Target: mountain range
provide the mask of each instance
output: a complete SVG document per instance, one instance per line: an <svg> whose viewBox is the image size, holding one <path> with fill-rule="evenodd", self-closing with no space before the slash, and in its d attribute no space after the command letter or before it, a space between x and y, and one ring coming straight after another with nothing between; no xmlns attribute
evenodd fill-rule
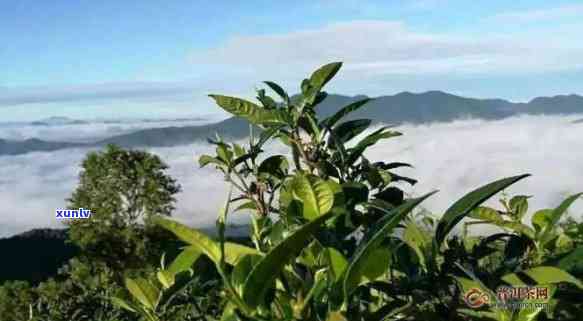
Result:
<svg viewBox="0 0 583 321"><path fill-rule="evenodd" d="M63 229L50 229L35 229L7 238L0 238L0 250L2 254L10 264L4 264L0 265L0 286L4 281L11 280L25 280L35 284L57 273L58 268L62 266L65 262L79 253L79 251L74 245L67 243L67 230Z"/></svg>
<svg viewBox="0 0 583 321"><path fill-rule="evenodd" d="M63 266L68 260L80 254L81 250L68 240L68 233L67 229L43 228L39 229L34 229L5 238L0 238L0 252L11 264L0 264L0 287L5 281L12 280L20 280L27 281L34 285L56 275L59 268ZM249 242L246 236L249 227L245 225L229 225L226 230L226 235L229 240L236 240L241 243ZM209 235L216 235L216 230L212 227L199 227L200 230ZM176 246L170 246L169 249L174 250ZM176 244L171 241L170 245Z"/></svg>
<svg viewBox="0 0 583 321"><path fill-rule="evenodd" d="M57 116L47 118L29 123L34 126L52 126L73 125L81 125L88 124L88 122L87 121L71 119L72 118Z"/></svg>
<svg viewBox="0 0 583 321"><path fill-rule="evenodd" d="M378 97L368 103L367 106L351 114L350 118L368 118L380 123L398 124L405 123L417 124L421 123L442 122L468 118L494 120L523 114L534 115L564 115L583 114L583 96L575 95L561 95L550 97L538 97L526 103L515 103L501 99L479 99L463 97L439 91L430 91L422 93L403 92L395 95ZM248 124L240 118L232 117L212 124L193 126L155 128L139 130L131 133L119 135L91 143L51 142L35 138L22 141L11 141L0 139L0 155L16 155L36 151L51 151L79 147L97 147L109 144L116 144L126 148L141 147L162 147L182 145L205 140L216 133L227 138L244 138L248 133ZM331 94L316 108L319 115L324 117L332 114L349 103L365 98L367 96L348 96Z"/></svg>

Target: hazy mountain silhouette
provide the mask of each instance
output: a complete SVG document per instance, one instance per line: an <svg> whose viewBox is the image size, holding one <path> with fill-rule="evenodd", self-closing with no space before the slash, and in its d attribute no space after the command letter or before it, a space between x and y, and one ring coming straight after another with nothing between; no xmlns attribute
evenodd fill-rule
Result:
<svg viewBox="0 0 583 321"><path fill-rule="evenodd" d="M0 286L4 282L10 280L21 280L36 284L56 275L59 269L72 258L82 253L79 249L67 241L68 235L67 229L41 228L43 229L34 229L6 238L0 238L0 252L11 264L0 264ZM236 225L230 224L225 231L228 240L244 243L250 242L246 234L249 228L247 225ZM176 243L176 239L172 238L167 240L161 239L157 241L165 242L167 248L166 253L170 255L176 255L177 253L169 254L179 248L180 243ZM199 227L198 229L209 235L216 235L216 230L213 225L209 227Z"/></svg>
<svg viewBox="0 0 583 321"><path fill-rule="evenodd" d="M206 138L213 136L216 131L225 137L235 138L244 137L249 133L249 127L248 123L241 119L232 117L217 123L196 126L172 127L154 128L141 130L131 133L116 136L102 140L94 144L99 146L109 144L116 144L125 147L148 146L172 146L188 144L198 140L206 140Z"/></svg>
<svg viewBox="0 0 583 321"><path fill-rule="evenodd" d="M52 142L44 141L36 138L33 138L22 141L12 141L0 139L0 155L15 155L22 154L35 151L51 151L63 149L67 148L80 147L85 147L87 144L79 143L57 142Z"/></svg>
<svg viewBox="0 0 583 321"><path fill-rule="evenodd" d="M405 123L415 123L445 122L458 119L473 118L491 120L500 119L521 114L542 115L540 114L559 115L583 114L583 97L576 95L562 95L551 97L542 97L536 98L527 103L514 103L501 99L477 99L458 96L439 91L431 91L423 93L416 93L404 92L390 96L381 96L372 101L364 108L352 114L349 118L370 118L377 122L394 124ZM248 133L248 124L240 118L230 118L217 123L195 126L154 128L141 130L132 133L115 136L90 144L59 142L48 142L37 139L31 139L24 141L10 141L0 140L0 155L13 155L36 151L49 151L75 147L96 147L111 143L126 147L153 147L182 145L203 140L218 133L227 138L244 138ZM347 96L331 94L317 107L317 112L322 116L330 115L349 103L367 97L365 96Z"/></svg>
<svg viewBox="0 0 583 321"><path fill-rule="evenodd" d="M0 251L10 264L0 264L0 284L7 280L27 280L34 284L44 280L50 276L54 276L59 268L68 260L78 254L78 249L73 245L66 243L67 235L67 230L63 229L50 229L36 229L29 231L7 238L0 238Z"/></svg>
<svg viewBox="0 0 583 321"><path fill-rule="evenodd" d="M88 124L89 122L81 120L72 119L68 117L58 116L54 116L48 118L32 122L30 124L34 126L51 126L72 125L81 125Z"/></svg>

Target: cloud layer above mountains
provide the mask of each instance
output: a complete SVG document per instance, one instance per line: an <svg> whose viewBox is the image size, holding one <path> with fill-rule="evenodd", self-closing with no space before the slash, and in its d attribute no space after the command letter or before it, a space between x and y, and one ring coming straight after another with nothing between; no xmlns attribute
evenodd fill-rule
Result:
<svg viewBox="0 0 583 321"><path fill-rule="evenodd" d="M533 195L531 208L550 207L556 205L566 196L572 193L583 191L583 124L573 122L577 117L523 116L497 121L472 120L412 126L406 125L399 128L405 135L398 138L386 141L369 151L369 159L411 162L415 168L400 172L419 179L418 185L408 191L416 195L435 189L441 190L425 204L428 209L438 213L471 189L499 178L529 172L534 175L518 184L508 192ZM6 236L35 227L58 226L54 218L54 209L64 205L64 200L76 186L80 162L88 150L82 149L72 149L48 153L32 153L23 155L0 157L0 203L4 206L0 210L0 236ZM178 179L184 189L178 197L178 208L174 216L181 221L200 226L214 223L218 207L225 200L227 187L218 173L211 168L199 169L196 160L200 155L211 152L210 146L197 144L185 146L151 149L170 165L170 174ZM573 214L580 218L583 213L583 199L573 206ZM280 146L270 146L269 152L284 152ZM237 220L243 221L245 217L241 216Z"/></svg>

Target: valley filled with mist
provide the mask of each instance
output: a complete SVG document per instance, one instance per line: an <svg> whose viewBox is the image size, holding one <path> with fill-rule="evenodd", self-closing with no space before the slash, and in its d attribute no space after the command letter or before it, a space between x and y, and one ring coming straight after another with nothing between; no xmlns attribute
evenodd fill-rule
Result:
<svg viewBox="0 0 583 321"><path fill-rule="evenodd" d="M437 97L446 97L446 101L435 100L435 107L429 97L416 96L426 101L407 104L405 99L400 107L380 105L378 100L369 102L373 107L364 115L354 115L353 118L368 117L377 120L377 127L387 123L389 119L395 119L396 128L405 135L392 140L381 142L366 154L372 160L387 160L411 163L414 167L399 172L420 180L414 187L402 186L412 195L419 195L438 188L440 193L427 202L427 206L439 216L451 199L461 195L466 191L498 177L529 173L534 175L513 188L523 194L533 195L531 202L536 209L555 206L567 195L579 192L581 185L579 178L583 170L583 113L576 112L583 109L579 95L570 106L565 107L564 98L549 99L545 108L516 110L475 105L478 101L440 93ZM178 180L183 189L177 196L177 208L173 215L178 220L193 226L206 227L213 226L219 208L226 197L227 187L220 174L210 167L199 168L197 160L201 155L212 153L215 147L206 142L206 138L213 137L216 132L244 143L249 129L239 119L233 118L217 123L212 120L194 117L190 119L106 122L86 122L47 124L14 124L0 127L0 139L35 139L72 142L83 140L90 146L76 146L48 151L29 151L16 155L0 155L0 201L3 205L0 217L0 237L5 237L36 228L63 228L54 218L54 210L65 206L65 201L78 183L80 164L87 152L101 148L90 144L99 140L108 141L130 147L144 149L159 155L169 166L169 174ZM331 106L337 107L355 98L333 95L330 103L321 105L323 113L330 113ZM583 211L581 204L574 204L572 215L580 218ZM283 145L271 144L266 149L271 152L284 151ZM233 217L235 223L245 224L248 216ZM444 113L444 105L451 103L448 111ZM143 139L153 134L155 140ZM120 137L131 137L125 143Z"/></svg>

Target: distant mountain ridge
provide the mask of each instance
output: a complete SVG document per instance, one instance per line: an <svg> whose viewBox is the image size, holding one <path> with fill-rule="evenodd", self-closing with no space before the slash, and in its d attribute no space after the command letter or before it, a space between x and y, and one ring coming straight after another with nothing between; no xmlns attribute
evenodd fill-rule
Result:
<svg viewBox="0 0 583 321"><path fill-rule="evenodd" d="M0 239L0 252L10 264L0 264L0 286L5 282L11 280L18 280L27 281L34 285L46 280L51 277L55 277L59 269L72 258L81 254L81 250L72 243L68 241L68 229L46 228L38 228ZM240 242L248 242L247 233L249 227L246 225L237 225L229 224L225 232L228 239ZM216 235L216 229L212 226L196 227L208 235Z"/></svg>
<svg viewBox="0 0 583 321"><path fill-rule="evenodd" d="M24 154L29 152L40 151L51 151L69 148L80 147L86 147L87 144L79 143L57 142L52 142L44 141L36 138L33 138L22 141L11 141L0 139L0 155L15 155Z"/></svg>
<svg viewBox="0 0 583 321"><path fill-rule="evenodd" d="M71 125L79 125L88 124L88 122L87 121L72 119L68 117L56 116L55 116L29 123L34 126L50 126Z"/></svg>
<svg viewBox="0 0 583 321"><path fill-rule="evenodd" d="M466 118L474 118L490 120L501 119L521 114L536 115L562 115L583 114L583 96L575 95L561 95L550 97L538 97L526 103L515 103L501 99L479 99L463 97L439 91L429 91L422 93L403 92L395 95L377 97L360 110L350 115L350 118L369 118L379 123L391 123L389 124L444 122ZM248 133L248 125L244 120L232 117L216 123L196 126L152 128L115 136L93 143L46 142L36 138L23 141L8 141L0 139L0 155L14 155L37 151L50 151L78 147L97 147L109 144L116 144L126 148L135 147L164 147L182 145L204 140L217 133L227 138L244 138ZM347 96L331 94L317 107L317 111L322 117L332 114L342 107L367 96Z"/></svg>
<svg viewBox="0 0 583 321"><path fill-rule="evenodd" d="M0 251L5 258L8 264L4 264L0 265L0 286L4 281L11 280L25 280L35 284L45 280L49 277L56 275L58 269L67 261L79 253L79 249L73 245L67 242L67 229L54 229L46 228L44 229L35 229L6 238L0 238Z"/></svg>

